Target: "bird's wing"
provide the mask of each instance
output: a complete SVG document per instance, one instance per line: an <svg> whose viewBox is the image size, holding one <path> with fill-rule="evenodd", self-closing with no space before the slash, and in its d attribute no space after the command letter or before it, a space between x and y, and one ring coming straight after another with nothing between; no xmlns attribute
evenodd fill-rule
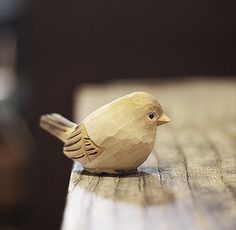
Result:
<svg viewBox="0 0 236 230"><path fill-rule="evenodd" d="M93 142L88 135L84 125L82 122L81 124L77 126L67 139L64 146L63 151L65 155L74 160L77 161L81 162L83 164L87 163L95 158L103 152L104 150Z"/></svg>

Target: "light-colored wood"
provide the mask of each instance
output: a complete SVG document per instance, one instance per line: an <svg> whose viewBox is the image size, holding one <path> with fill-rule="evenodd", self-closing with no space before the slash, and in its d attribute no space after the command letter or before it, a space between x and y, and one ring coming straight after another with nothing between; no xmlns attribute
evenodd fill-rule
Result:
<svg viewBox="0 0 236 230"><path fill-rule="evenodd" d="M103 106L89 115L78 125L69 121L65 118L57 114L43 115L40 122L40 126L64 142L64 154L73 160L81 163L86 171L94 173L103 173L118 174L130 172L134 172L147 158L152 151L156 136L156 127L169 122L169 119L163 111L161 106L153 96L147 93L141 92L135 92L119 98Z"/></svg>
<svg viewBox="0 0 236 230"><path fill-rule="evenodd" d="M157 138L154 150L146 161L139 169L137 174L118 176L102 175L98 176L85 173L81 173L81 166L76 164L72 172L62 226L62 230L127 230L173 230L179 229L198 230L234 230L236 226L236 148L235 144L236 134L236 126L235 122L236 114L236 100L235 81L214 81L210 82L200 81L182 82L176 84L146 84L122 83L102 85L86 85L76 91L75 116L78 121L83 119L95 109L108 102L120 96L133 91L146 91L158 98L171 119L171 124L158 128Z"/></svg>

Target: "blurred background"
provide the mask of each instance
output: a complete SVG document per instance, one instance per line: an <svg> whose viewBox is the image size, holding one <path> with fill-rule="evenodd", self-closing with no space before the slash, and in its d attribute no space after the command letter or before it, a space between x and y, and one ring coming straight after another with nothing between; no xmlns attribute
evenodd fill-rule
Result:
<svg viewBox="0 0 236 230"><path fill-rule="evenodd" d="M112 80L129 79L133 81L151 79L157 82L181 82L200 77L212 80L227 78L233 79L236 74L236 26L235 1L202 0L194 1L159 0L151 1L128 0L124 1L93 0L83 1L47 0L0 0L0 229L60 229L72 162L61 154L61 144L38 128L38 121L41 114L52 112L57 112L72 119L74 91L83 83L97 83L108 82Z"/></svg>

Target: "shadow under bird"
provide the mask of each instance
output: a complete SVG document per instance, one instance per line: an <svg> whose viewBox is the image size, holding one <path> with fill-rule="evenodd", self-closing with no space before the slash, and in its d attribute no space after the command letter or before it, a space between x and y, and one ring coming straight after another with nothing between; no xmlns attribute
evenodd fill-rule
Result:
<svg viewBox="0 0 236 230"><path fill-rule="evenodd" d="M155 143L157 126L167 123L170 121L163 111L161 106L153 96L144 92L135 92L119 98L103 106L89 115L79 125L70 121L58 114L48 114L41 116L40 122L40 126L47 131L61 140L64 144L63 151L65 155L73 160L81 163L85 170L94 173L107 173L111 174L128 173L136 170L147 158L151 152Z"/></svg>

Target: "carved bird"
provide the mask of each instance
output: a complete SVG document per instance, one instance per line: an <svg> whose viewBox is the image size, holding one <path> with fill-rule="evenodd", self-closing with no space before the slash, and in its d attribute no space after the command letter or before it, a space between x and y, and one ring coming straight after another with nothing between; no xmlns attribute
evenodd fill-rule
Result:
<svg viewBox="0 0 236 230"><path fill-rule="evenodd" d="M64 142L64 146L63 151L65 155L75 161L79 161L86 170L93 173L106 173L113 174L126 173L134 171L145 161L151 152L155 142L156 136L156 129L157 127L170 121L164 112L161 106L153 96L144 92L135 92L119 98L103 106L89 115L79 125L70 121L58 114L49 114L41 116L40 123L41 127Z"/></svg>

